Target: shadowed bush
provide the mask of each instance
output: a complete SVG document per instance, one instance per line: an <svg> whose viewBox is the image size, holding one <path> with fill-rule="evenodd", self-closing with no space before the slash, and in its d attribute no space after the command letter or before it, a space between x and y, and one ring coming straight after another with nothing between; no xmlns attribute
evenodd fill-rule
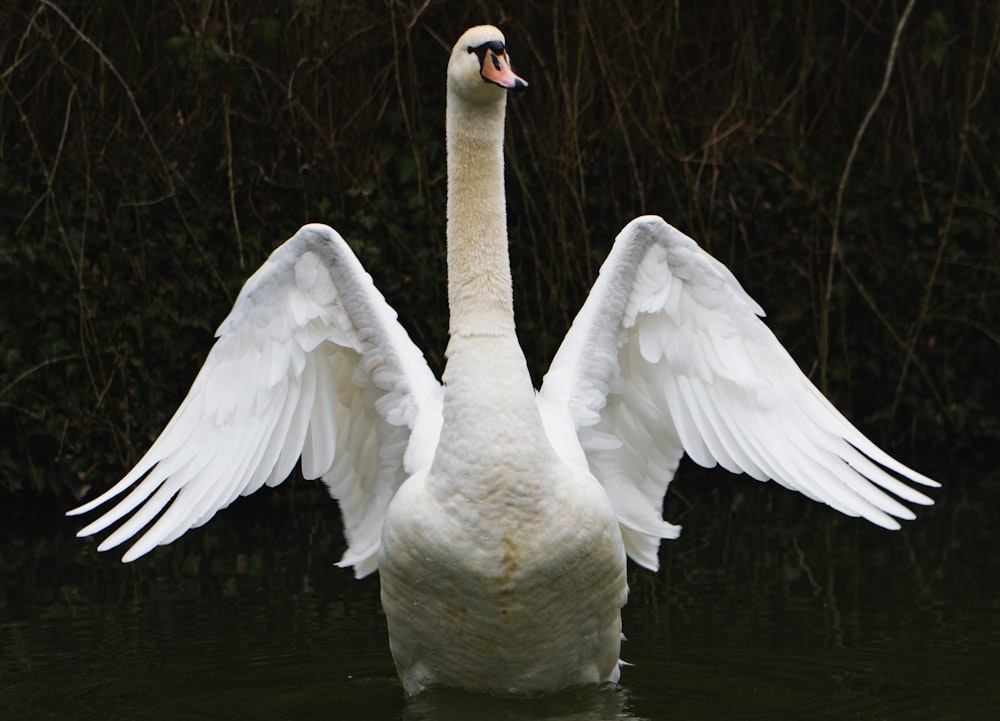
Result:
<svg viewBox="0 0 1000 721"><path fill-rule="evenodd" d="M309 220L331 223L349 240L435 369L440 369L448 324L444 288L444 70L452 40L468 25L493 21L505 30L515 66L532 87L509 101L508 196L518 324L530 365L539 380L620 227L638 213L660 213L728 264L770 314L769 323L800 363L850 417L893 452L932 474L942 474L954 457L984 469L1000 435L998 379L991 369L1000 344L998 227L1000 6L979 0L938 9L917 5L902 31L886 94L875 104L902 10L886 3L578 3L573 8L527 2L479 3L174 2L156 8L105 1L79 3L17 1L0 11L0 335L0 493L24 501L46 493L63 507L91 487L107 487L154 439L187 390L242 282L276 245ZM875 107L848 174L844 169L865 114Z"/></svg>

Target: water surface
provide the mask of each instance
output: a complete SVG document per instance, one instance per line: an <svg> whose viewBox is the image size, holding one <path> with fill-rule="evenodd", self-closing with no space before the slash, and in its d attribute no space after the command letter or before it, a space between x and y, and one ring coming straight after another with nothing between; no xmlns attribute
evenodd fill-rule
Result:
<svg viewBox="0 0 1000 721"><path fill-rule="evenodd" d="M42 538L8 538L0 549L0 719L269 719L692 719L992 719L1000 702L1000 601L995 538L989 504L944 503L900 533L888 533L813 507L787 494L769 492L758 509L744 509L731 494L709 495L699 515L677 500L667 515L685 522L683 538L667 545L660 573L633 571L631 599L624 616L626 668L619 688L575 690L541 699L515 700L441 691L406 701L394 672L379 604L377 576L358 581L333 565L341 549L334 508L307 511L262 503L252 512L230 511L175 544L129 566L69 535L73 522ZM795 521L776 526L775 517Z"/></svg>

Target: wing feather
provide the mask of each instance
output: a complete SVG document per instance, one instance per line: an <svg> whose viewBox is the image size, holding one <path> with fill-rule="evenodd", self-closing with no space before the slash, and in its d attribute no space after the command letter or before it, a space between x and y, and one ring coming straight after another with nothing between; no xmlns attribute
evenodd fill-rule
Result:
<svg viewBox="0 0 1000 721"><path fill-rule="evenodd" d="M770 479L843 512L892 529L915 514L901 502L930 505L931 499L908 484L939 485L891 457L866 438L813 386L760 318L765 314L726 267L660 218L648 216L634 220L620 233L594 287L554 359L540 392L540 401L554 445L568 459L583 459L606 489L619 518L629 555L639 563L656 569L659 539L676 536L678 528L662 521L662 499L684 452L703 467L719 465L735 473L744 472L759 480Z"/></svg>
<svg viewBox="0 0 1000 721"><path fill-rule="evenodd" d="M300 458L305 477L321 477L341 506L349 546L342 562L362 576L375 568L382 521L389 501L415 464L430 463L440 426L441 387L352 251L337 233L324 225L308 225L277 249L245 285L217 333L217 340L187 395L168 425L135 467L107 492L69 513L82 514L130 492L79 534L89 536L125 519L99 546L102 551L138 537L122 560L130 561L204 523L238 497L284 481Z"/></svg>

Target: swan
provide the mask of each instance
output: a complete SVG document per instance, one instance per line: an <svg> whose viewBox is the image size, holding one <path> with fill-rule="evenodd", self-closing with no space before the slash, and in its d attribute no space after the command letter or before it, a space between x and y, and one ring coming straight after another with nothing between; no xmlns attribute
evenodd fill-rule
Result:
<svg viewBox="0 0 1000 721"><path fill-rule="evenodd" d="M726 267L658 216L637 217L623 229L536 393L515 333L507 235L502 147L507 93L527 86L513 71L502 32L489 25L466 30L451 53L447 71L447 285L450 319L446 366L440 383L340 234L325 225L308 224L277 249L245 283L187 397L151 448L115 486L69 514L82 514L130 492L78 534L86 537L125 519L98 547L103 551L139 536L122 558L128 562L202 524L239 496L281 483L299 461L305 478L321 477L340 506L348 548L339 563L361 577L378 570L393 659L407 695L438 685L505 694L544 693L579 684L618 681L622 606L627 602L626 558L655 571L660 540L678 537L679 528L662 519L662 499L684 452L698 463L777 483L890 530L915 514L900 501L928 506L933 501L905 481L931 487L939 484L879 450L823 397L761 320L764 313Z"/></svg>

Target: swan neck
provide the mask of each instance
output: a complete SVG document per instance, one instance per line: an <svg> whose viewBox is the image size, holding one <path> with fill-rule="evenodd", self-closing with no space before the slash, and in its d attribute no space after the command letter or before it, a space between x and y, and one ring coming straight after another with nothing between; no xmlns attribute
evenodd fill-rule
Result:
<svg viewBox="0 0 1000 721"><path fill-rule="evenodd" d="M506 94L502 95L494 102L471 102L449 91L446 114L448 198L447 205L448 267L448 286L451 335L505 335L514 331L510 265L508 249L504 178L503 144Z"/></svg>

